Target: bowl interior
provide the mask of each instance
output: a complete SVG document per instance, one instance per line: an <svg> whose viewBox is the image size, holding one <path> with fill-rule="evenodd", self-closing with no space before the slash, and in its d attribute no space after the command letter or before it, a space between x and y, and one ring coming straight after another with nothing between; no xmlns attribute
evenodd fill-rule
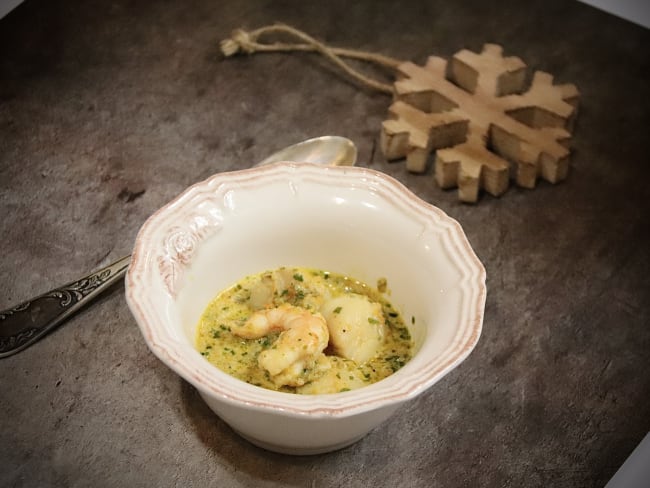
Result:
<svg viewBox="0 0 650 488"><path fill-rule="evenodd" d="M216 176L190 189L148 221L136 246L133 279L137 278L138 261L144 259L151 263L145 280L150 288L141 298L157 310L143 329L150 347L176 364L190 365L192 379L200 377L212 387L220 388L224 384L240 393L259 388L243 384L210 366L193 348L196 324L205 308L217 293L247 275L282 266L302 266L346 274L374 286L379 278L386 278L392 304L401 311L414 339L417 353L412 361L394 375L362 390L389 388L391 398L410 395L432 384L462 360L472 350L480 332L485 295L484 272L458 224L439 210L423 202L394 180L380 173L359 168L336 168L282 163L268 167ZM296 395L268 392L287 397Z"/></svg>

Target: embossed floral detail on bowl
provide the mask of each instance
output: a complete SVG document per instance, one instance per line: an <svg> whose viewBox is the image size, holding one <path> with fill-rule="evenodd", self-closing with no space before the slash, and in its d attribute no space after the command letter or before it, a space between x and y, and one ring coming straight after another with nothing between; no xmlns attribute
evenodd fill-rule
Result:
<svg viewBox="0 0 650 488"><path fill-rule="evenodd" d="M190 264L193 254L204 239L218 231L221 221L220 212L211 212L206 215L188 215L183 223L172 227L163 238L163 244L161 248L161 252L157 257L158 266L168 292L175 297L177 283L181 280L185 267Z"/></svg>
<svg viewBox="0 0 650 488"><path fill-rule="evenodd" d="M293 163L279 163L252 169L219 174L193 186L148 219L139 232L126 280L126 299L149 348L164 363L197 389L210 408L236 431L255 444L275 451L296 454L314 454L333 450L354 443L383 422L402 405L428 389L468 357L480 337L486 295L485 270L472 249L460 225L442 211L420 199L394 178L370 169ZM244 276L281 266L302 266L344 273L371 284L386 277L393 305L399 308L409 323L416 350L413 359L393 375L373 385L352 391L325 395L297 395L271 391L239 381L214 367L194 349L195 328L202 311L216 294Z"/></svg>

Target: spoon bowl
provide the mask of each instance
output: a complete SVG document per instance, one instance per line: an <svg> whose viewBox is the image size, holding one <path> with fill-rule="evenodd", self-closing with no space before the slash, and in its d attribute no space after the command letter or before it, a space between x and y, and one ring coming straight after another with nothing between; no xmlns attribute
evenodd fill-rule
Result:
<svg viewBox="0 0 650 488"><path fill-rule="evenodd" d="M280 150L257 164L255 166L261 166L281 161L302 162L336 166L354 166L357 156L357 149L353 142L346 138L338 136L322 136L303 141Z"/></svg>

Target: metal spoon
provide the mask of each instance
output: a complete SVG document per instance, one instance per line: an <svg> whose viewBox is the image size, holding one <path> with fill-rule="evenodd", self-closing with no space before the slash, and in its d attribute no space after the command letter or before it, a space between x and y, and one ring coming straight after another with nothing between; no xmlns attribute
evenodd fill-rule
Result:
<svg viewBox="0 0 650 488"><path fill-rule="evenodd" d="M127 256L82 278L47 292L6 310L0 312L0 358L8 357L30 346L124 276L129 265L131 257ZM356 163L357 149L353 142L346 138L335 136L324 136L307 140L282 149L255 165L259 166L281 161L291 161L340 166L351 166Z"/></svg>

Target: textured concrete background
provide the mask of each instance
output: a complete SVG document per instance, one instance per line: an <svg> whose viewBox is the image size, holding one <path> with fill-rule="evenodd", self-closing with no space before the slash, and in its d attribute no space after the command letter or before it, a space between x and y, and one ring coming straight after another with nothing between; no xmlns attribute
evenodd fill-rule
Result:
<svg viewBox="0 0 650 488"><path fill-rule="evenodd" d="M0 22L0 309L13 305L129 253L137 230L147 216L191 184L215 172L247 167L280 147L310 137L331 133L349 137L359 145L360 163L389 173L460 221L489 275L484 332L476 349L460 367L357 444L336 453L312 457L287 457L257 449L238 437L204 405L194 390L150 354L129 312L119 285L36 345L0 362L0 486L211 486L598 487L606 483L650 428L650 324L649 167L650 31L580 3L560 0L511 2L381 1L135 1L27 0ZM533 68L554 73L557 83L575 82L582 94L569 179L556 187L542 182L533 192L512 188L499 200L485 195L477 206L459 204L455 191L440 191L430 175L409 175L401 163L387 163L375 147L390 98L361 89L315 55L264 54L222 61L217 42L239 26L254 28L276 21L292 24L331 44L377 52L422 64L430 53L448 58L463 47L478 51L484 42L499 42Z"/></svg>

